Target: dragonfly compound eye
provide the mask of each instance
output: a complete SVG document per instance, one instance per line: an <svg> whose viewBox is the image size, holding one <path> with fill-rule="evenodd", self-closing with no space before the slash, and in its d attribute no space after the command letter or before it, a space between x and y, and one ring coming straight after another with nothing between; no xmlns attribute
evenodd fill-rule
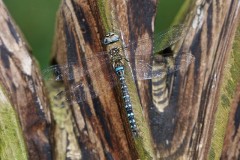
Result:
<svg viewBox="0 0 240 160"><path fill-rule="evenodd" d="M105 37L103 41L103 44L107 45L115 42L119 41L119 36L114 33L110 32L111 33L108 33Z"/></svg>
<svg viewBox="0 0 240 160"><path fill-rule="evenodd" d="M108 37L105 37L103 41L103 45L104 43L106 45L112 43L110 42Z"/></svg>
<svg viewBox="0 0 240 160"><path fill-rule="evenodd" d="M119 35L113 34L111 36L111 40L112 42L116 42L119 41Z"/></svg>

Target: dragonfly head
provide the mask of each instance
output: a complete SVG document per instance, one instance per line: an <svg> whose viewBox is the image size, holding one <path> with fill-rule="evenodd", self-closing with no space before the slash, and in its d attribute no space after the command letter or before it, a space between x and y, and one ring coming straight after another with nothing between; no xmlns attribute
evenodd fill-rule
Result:
<svg viewBox="0 0 240 160"><path fill-rule="evenodd" d="M104 37L103 44L106 45L119 41L119 35L116 34L112 32L110 32Z"/></svg>

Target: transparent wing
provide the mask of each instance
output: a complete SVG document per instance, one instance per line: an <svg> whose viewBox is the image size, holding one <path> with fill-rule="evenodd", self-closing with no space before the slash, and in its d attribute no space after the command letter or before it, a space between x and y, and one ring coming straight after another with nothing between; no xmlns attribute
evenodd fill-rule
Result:
<svg viewBox="0 0 240 160"><path fill-rule="evenodd" d="M107 52L99 52L85 59L81 60L81 64L77 63L77 61L72 61L67 64L57 65L53 65L45 69L43 69L42 73L45 80L51 80L58 81L62 81L64 78L68 80L73 80L75 76L80 78L85 76L90 73L98 70L101 69L102 65L110 62Z"/></svg>
<svg viewBox="0 0 240 160"><path fill-rule="evenodd" d="M185 26L181 24L179 25L173 26L171 27L165 32L161 34L161 33L154 35L154 53L160 52L161 51L174 44L185 37L186 33L187 33L188 27Z"/></svg>
<svg viewBox="0 0 240 160"><path fill-rule="evenodd" d="M146 53L146 48L149 48L149 45L151 45L151 43L148 43L153 41L154 45L153 49L153 53L157 53L167 48L175 43L181 39L186 35L188 29L189 28L181 24L179 25L173 26L164 32L159 33L155 34L151 37L142 38L136 42L132 42L126 45L126 49L129 50L129 54L141 55L148 54L153 54L151 53ZM137 47L137 51L136 49Z"/></svg>
<svg viewBox="0 0 240 160"><path fill-rule="evenodd" d="M71 81L69 88L57 92L54 99L59 99L60 97L64 97L66 102L71 104L86 101L86 99L91 98L93 99L102 95L107 94L111 88L118 84L115 78L115 72L109 73L109 75L105 76L98 71L102 70L106 70L112 66L108 56L107 52L101 52L95 54L92 56L80 61L80 65L75 62L69 62L68 64L60 65L53 65L47 68L42 71L44 79L47 81L61 81L66 80ZM95 76L99 79L96 81L89 81L85 78L91 76ZM100 85L102 87L96 87Z"/></svg>
<svg viewBox="0 0 240 160"><path fill-rule="evenodd" d="M181 53L183 54L179 54L176 58L164 57L160 55L156 56L143 56L145 55L136 56L134 65L131 64L132 69L134 78L138 80L150 79L163 76L167 74L170 74L176 71L182 70L186 70L190 63L194 60L194 56L191 54L187 54Z"/></svg>
<svg viewBox="0 0 240 160"><path fill-rule="evenodd" d="M66 102L69 104L71 104L80 103L85 101L88 99L94 99L104 95L107 95L110 90L116 85L118 84L118 81L116 81L115 76L116 75L111 74L110 75L104 78L104 80L103 80L99 78L99 80L102 80L102 82L97 81L99 82L98 83L101 83L101 90L96 84L96 83L88 83L85 81L80 81L76 83L70 85L70 88L60 91L55 95L55 99L59 99L59 97L64 97Z"/></svg>

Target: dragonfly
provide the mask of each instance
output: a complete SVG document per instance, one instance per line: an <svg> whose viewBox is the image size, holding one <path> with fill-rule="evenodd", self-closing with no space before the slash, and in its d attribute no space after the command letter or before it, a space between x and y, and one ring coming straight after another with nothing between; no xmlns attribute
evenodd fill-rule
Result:
<svg viewBox="0 0 240 160"><path fill-rule="evenodd" d="M127 44L124 41L123 36L114 32L110 32L104 37L103 42L104 45L109 46L109 50L97 53L92 56L87 58L84 60L88 65L88 70L86 71L76 66L76 64L71 62L65 65L55 65L51 66L43 71L43 77L47 80L61 81L64 79L70 80L68 81L74 80L74 77L85 77L91 74L98 74L99 69L104 63L104 65L108 64L113 67L115 73L110 73L108 77L105 77L108 83L105 90L98 90L97 88L93 88L92 85L87 83L83 81L77 83L73 85L67 90L60 91L56 96L67 96L66 100L70 103L80 103L86 101L88 97L95 98L100 96L103 94L108 92L108 90L117 85L121 85L122 97L124 101L125 108L132 132L135 137L138 133L137 127L132 107L131 98L128 92L128 88L127 84L125 80L125 63L128 63L131 69L132 73L133 80L146 80L158 77L161 77L167 74L169 74L186 67L190 64L192 56L189 54L180 53L178 57L178 61L184 61L183 66L176 66L166 71L155 71L153 67L153 61L161 61L164 66L169 58L156 54L174 44L184 37L187 31L187 27L180 25L171 27L165 32L156 34L151 37L142 38L136 42L132 42ZM154 43L153 53L146 53L145 51L147 46L149 49L149 41L155 42ZM88 88L89 95L79 95L79 91ZM134 53L134 64L131 64L128 53ZM69 72L70 68L73 66L79 70L73 70L73 72ZM96 59L100 62L98 65L94 63ZM114 80L116 75L117 75L119 81ZM139 48L136 51L135 48Z"/></svg>

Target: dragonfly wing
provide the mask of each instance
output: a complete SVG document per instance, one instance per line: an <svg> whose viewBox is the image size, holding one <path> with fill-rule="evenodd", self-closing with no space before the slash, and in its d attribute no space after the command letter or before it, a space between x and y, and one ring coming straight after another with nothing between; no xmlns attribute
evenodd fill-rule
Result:
<svg viewBox="0 0 240 160"><path fill-rule="evenodd" d="M104 95L108 95L108 92L117 84L115 72L110 73L106 75L104 74L99 74L101 69L106 71L110 66L112 66L108 56L107 52L101 52L95 54L92 56L80 61L80 65L75 62L69 62L69 64L61 65L54 65L49 67L43 71L43 75L46 80L54 81L73 80L68 84L67 89L60 91L56 89L57 94L55 95L54 99L59 99L62 97L66 98L64 101L71 104L76 103L84 102L88 99L93 99L100 96ZM88 80L85 78L90 76L95 80ZM83 68L87 68L86 70Z"/></svg>
<svg viewBox="0 0 240 160"><path fill-rule="evenodd" d="M153 79L151 78L158 77L163 76L163 75L166 71L166 69L164 69L166 65L166 63L165 58L159 55L160 56L150 56L150 57L146 55L139 55L135 56L135 61L134 65L132 65L133 74L135 79L140 80ZM157 72L155 72L154 65L157 62L162 68L162 70Z"/></svg>
<svg viewBox="0 0 240 160"><path fill-rule="evenodd" d="M109 64L110 62L108 55L108 52L100 52L95 54L82 60L81 59L81 64L77 63L77 61L71 61L67 63L69 64L53 65L47 68L42 71L44 79L46 80L61 81L64 79L71 80L73 80L75 76L76 77L80 78L80 79L88 74L89 74L94 71L101 69L101 66L104 64ZM82 66L86 65L85 66L85 67Z"/></svg>
<svg viewBox="0 0 240 160"><path fill-rule="evenodd" d="M186 35L188 29L189 28L181 24L179 25L173 26L168 29L167 31L158 33L153 35L154 36L147 37L143 37L136 42L132 42L127 45L126 44L126 49L130 52L126 54L133 54L134 53L136 55L152 54L152 52L147 52L146 54L146 49L150 47L152 47L152 43L150 42L153 42L153 53L157 53L167 48L175 43L181 39ZM129 57L128 55L126 56Z"/></svg>
<svg viewBox="0 0 240 160"><path fill-rule="evenodd" d="M70 68L75 64L68 63L70 64L57 65L53 65L47 68L46 68L42 71L43 77L46 80L61 81L65 78L63 77L68 77L69 80L72 80L73 78L69 72Z"/></svg>
<svg viewBox="0 0 240 160"><path fill-rule="evenodd" d="M133 65L131 64L132 69L134 78L138 80L143 80L150 79L163 76L167 74L170 74L177 71L182 70L186 70L190 63L194 60L194 56L192 54L188 54L182 53L178 55L177 54L176 58L170 57L164 57L160 55L151 56L143 55L136 55L135 58L135 62Z"/></svg>
<svg viewBox="0 0 240 160"><path fill-rule="evenodd" d="M185 26L181 24L179 25L173 26L169 28L166 32L162 33L159 33L154 35L154 44L153 53L157 53L165 49L174 44L185 37L186 33L187 33L188 27Z"/></svg>
<svg viewBox="0 0 240 160"><path fill-rule="evenodd" d="M71 84L68 89L60 91L58 91L58 93L55 97L55 99L59 99L61 97L65 97L65 102L69 103L70 104L81 103L87 100L88 99L94 99L103 95L108 95L109 91L116 85L118 84L118 81L116 81L115 73L112 73L102 79L99 78L99 81L96 83L101 83L101 90L97 85L97 84L93 82L91 83L88 82L83 80L75 83ZM95 73L93 74L99 74L97 73L99 72Z"/></svg>

